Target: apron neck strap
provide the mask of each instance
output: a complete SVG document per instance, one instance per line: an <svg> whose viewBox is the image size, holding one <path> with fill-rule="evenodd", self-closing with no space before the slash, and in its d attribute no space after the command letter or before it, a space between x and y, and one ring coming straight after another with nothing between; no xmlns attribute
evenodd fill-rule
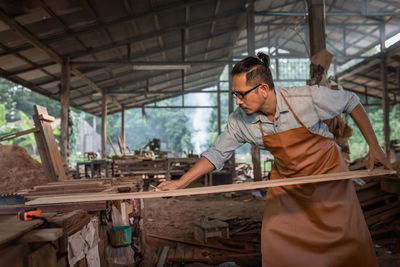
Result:
<svg viewBox="0 0 400 267"><path fill-rule="evenodd" d="M259 123L259 127L261 132L261 135L264 136L264 132L262 126L260 119L258 122Z"/></svg>
<svg viewBox="0 0 400 267"><path fill-rule="evenodd" d="M282 93L281 91L280 93L283 98L283 99L287 105L294 116L299 123L304 127L306 127L303 123L299 118L292 108L289 104L287 100L283 94Z"/></svg>

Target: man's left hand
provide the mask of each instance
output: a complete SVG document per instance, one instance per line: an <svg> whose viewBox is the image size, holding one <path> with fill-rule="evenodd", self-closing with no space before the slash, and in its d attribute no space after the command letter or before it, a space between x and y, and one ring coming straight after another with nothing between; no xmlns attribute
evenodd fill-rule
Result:
<svg viewBox="0 0 400 267"><path fill-rule="evenodd" d="M368 158L367 167L368 171L371 171L374 167L374 163L377 162L381 163L386 169L392 169L390 164L386 158L386 157L382 149L378 146L376 147L370 147L369 153L368 154Z"/></svg>

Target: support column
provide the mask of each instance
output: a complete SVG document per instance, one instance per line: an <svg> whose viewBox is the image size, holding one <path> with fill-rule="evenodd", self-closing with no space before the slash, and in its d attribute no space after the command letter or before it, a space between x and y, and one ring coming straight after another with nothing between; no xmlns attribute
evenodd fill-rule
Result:
<svg viewBox="0 0 400 267"><path fill-rule="evenodd" d="M232 113L233 112L234 104L235 99L234 98L230 91L228 95L229 102L228 109L228 115ZM236 164L235 163L235 159L236 153L234 152L231 158L232 166L232 178L235 177L236 177L236 172L235 168ZM229 79L228 83L229 82L228 86L229 90L233 89L232 88L232 76L231 74L232 66L230 63L228 66Z"/></svg>
<svg viewBox="0 0 400 267"><path fill-rule="evenodd" d="M61 159L65 170L67 173L69 162L69 123L68 125L69 117L69 109L70 87L70 60L68 57L63 60L62 66L61 81L61 93L60 91L61 109L60 142L60 149Z"/></svg>
<svg viewBox="0 0 400 267"><path fill-rule="evenodd" d="M123 107L121 113L121 136L125 145L126 141L125 136L126 138L125 131L125 113L126 111L125 107Z"/></svg>
<svg viewBox="0 0 400 267"><path fill-rule="evenodd" d="M101 144L102 158L105 159L106 159L107 155L106 147L107 137L107 105L106 92L103 88L102 97L102 118L101 137Z"/></svg>
<svg viewBox="0 0 400 267"><path fill-rule="evenodd" d="M248 9L247 18L247 46L248 56L254 56L255 54L255 31L254 12L254 5L255 4L251 3Z"/></svg>
<svg viewBox="0 0 400 267"><path fill-rule="evenodd" d="M255 54L255 33L254 12L254 3L252 2L249 7L248 9L247 18L247 34L248 56L254 56ZM260 151L256 146L252 144L251 147L251 151L252 159L254 174L254 181L261 181L261 172L260 155Z"/></svg>
<svg viewBox="0 0 400 267"><path fill-rule="evenodd" d="M390 110L388 93L388 89L387 56L385 44L385 24L381 22L380 29L381 54L381 70L382 92L382 106L383 116L384 146L384 150L387 157L389 157L390 149L390 135L389 114Z"/></svg>
<svg viewBox="0 0 400 267"><path fill-rule="evenodd" d="M217 125L218 135L222 134L221 133L221 101L220 82L218 82L217 89L217 119L218 127Z"/></svg>
<svg viewBox="0 0 400 267"><path fill-rule="evenodd" d="M312 56L321 50L326 48L325 27L325 0L307 0L308 8L309 27L310 41L310 56Z"/></svg>
<svg viewBox="0 0 400 267"><path fill-rule="evenodd" d="M231 73L232 69L232 65L230 63L228 66L229 79L228 83L229 81L228 87L230 91L228 95L229 101L228 111L230 115L233 111L235 98L234 100L233 96L231 92L232 88L232 77Z"/></svg>
<svg viewBox="0 0 400 267"><path fill-rule="evenodd" d="M308 10L309 36L310 34L310 58L321 50L326 48L325 25L325 0L307 0ZM314 73L318 67L312 64L310 66L310 79L314 78Z"/></svg>
<svg viewBox="0 0 400 267"><path fill-rule="evenodd" d="M390 147L390 135L389 114L390 110L388 94L387 63L387 54L383 52L381 60L381 68L382 92L382 103L383 117L384 145L384 152L385 150L387 156L389 155Z"/></svg>

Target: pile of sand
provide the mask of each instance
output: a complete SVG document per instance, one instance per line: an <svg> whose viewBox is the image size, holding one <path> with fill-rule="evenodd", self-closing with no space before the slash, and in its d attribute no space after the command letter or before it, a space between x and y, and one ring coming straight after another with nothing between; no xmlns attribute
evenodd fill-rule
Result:
<svg viewBox="0 0 400 267"><path fill-rule="evenodd" d="M48 183L48 179L45 175L41 164L29 155L24 148L17 146L8 146L0 145L0 193L14 193L21 189L27 189L37 185Z"/></svg>

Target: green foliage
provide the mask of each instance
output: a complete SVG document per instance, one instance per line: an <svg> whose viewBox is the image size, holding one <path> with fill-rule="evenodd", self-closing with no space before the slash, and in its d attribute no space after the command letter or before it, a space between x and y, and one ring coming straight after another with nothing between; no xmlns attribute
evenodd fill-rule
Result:
<svg viewBox="0 0 400 267"><path fill-rule="evenodd" d="M368 152L368 145L365 140L362 134L358 128L353 121L354 120L349 120L348 123L353 129L353 135L349 140L351 155L350 155L352 160L365 156ZM379 107L373 108L367 108L368 116L370 120L378 140L380 146L383 147L384 145L383 120L383 110ZM393 106L389 114L390 134L390 139L400 139L400 105L398 104Z"/></svg>
<svg viewBox="0 0 400 267"><path fill-rule="evenodd" d="M69 136L70 151L70 155L76 155L78 151L77 150L77 144L80 137L80 134L81 122L83 118L83 112L77 110L73 108L71 108L69 114L70 117L72 121L72 133L70 137Z"/></svg>
<svg viewBox="0 0 400 267"><path fill-rule="evenodd" d="M55 117L60 117L60 104L59 102L39 94L21 86L13 83L7 80L0 78L0 103L5 103L6 116L6 120L9 122L14 121L19 119L19 110L26 114L30 119L34 113L33 107L35 104L43 106L47 108L49 114Z"/></svg>
<svg viewBox="0 0 400 267"><path fill-rule="evenodd" d="M0 126L4 125L6 122L5 113L5 109L4 104L0 104Z"/></svg>
<svg viewBox="0 0 400 267"><path fill-rule="evenodd" d="M25 135L20 138L24 140L18 144L23 147L28 148L28 146L31 150L32 154L36 155L37 153L37 147L35 138L33 133L30 134L26 135ZM25 114L21 111L17 112L19 113L23 130L27 130L32 128L34 127L30 122L30 120L26 114Z"/></svg>
<svg viewBox="0 0 400 267"><path fill-rule="evenodd" d="M179 152L192 149L192 145L190 141L190 129L187 125L188 119L182 109L156 109L152 108L144 109L144 115L142 109L135 108L126 111L125 122L125 126L126 138L125 143L133 153L133 151L142 148L153 138L158 138L163 145L162 149ZM115 144L121 134L121 113L109 115L107 121L107 132ZM163 105L167 105L173 103L174 99L168 99L163 101Z"/></svg>

